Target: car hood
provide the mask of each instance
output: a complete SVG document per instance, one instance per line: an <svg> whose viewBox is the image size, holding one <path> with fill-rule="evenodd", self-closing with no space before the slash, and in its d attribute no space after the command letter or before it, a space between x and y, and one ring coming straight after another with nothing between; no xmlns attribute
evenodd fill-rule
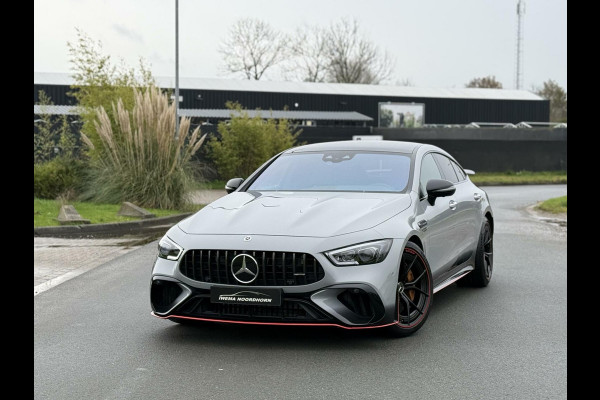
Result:
<svg viewBox="0 0 600 400"><path fill-rule="evenodd" d="M387 193L294 192L234 192L211 203L192 216L182 221L177 225L185 232L191 234L227 234L328 237L369 229L401 212L410 206L411 200L409 194Z"/></svg>

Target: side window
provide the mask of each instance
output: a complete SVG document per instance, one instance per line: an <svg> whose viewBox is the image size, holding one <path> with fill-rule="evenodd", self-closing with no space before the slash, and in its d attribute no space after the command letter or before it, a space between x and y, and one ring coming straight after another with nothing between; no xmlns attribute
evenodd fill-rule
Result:
<svg viewBox="0 0 600 400"><path fill-rule="evenodd" d="M445 179L453 183L457 183L459 180L455 172L450 159L443 155L436 153L435 152L434 156L438 162L443 173L445 177Z"/></svg>
<svg viewBox="0 0 600 400"><path fill-rule="evenodd" d="M462 169L458 164L451 160L451 162L453 166L460 182L466 179L466 175Z"/></svg>
<svg viewBox="0 0 600 400"><path fill-rule="evenodd" d="M423 157L421 165L420 178L420 183L422 194L423 195L425 194L426 184L429 180L434 179L442 179L442 176L438 167L436 163L433 158L431 152Z"/></svg>

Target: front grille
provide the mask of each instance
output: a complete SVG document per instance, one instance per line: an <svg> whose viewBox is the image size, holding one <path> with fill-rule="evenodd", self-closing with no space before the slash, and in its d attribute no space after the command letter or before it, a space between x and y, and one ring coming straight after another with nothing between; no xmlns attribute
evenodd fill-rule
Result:
<svg viewBox="0 0 600 400"><path fill-rule="evenodd" d="M281 306L241 305L236 304L214 303L210 302L210 298L205 296L195 296L186 302L176 313L184 316L231 320L290 322L324 322L332 318L316 308L307 301L295 299L283 299Z"/></svg>
<svg viewBox="0 0 600 400"><path fill-rule="evenodd" d="M259 268L258 277L250 284L266 286L290 286L311 284L324 278L324 270L316 258L309 254L304 253L286 252L229 250L188 250L182 257L179 268L181 273L185 276L195 281L222 284L240 284L233 276L231 269L231 261L237 254L249 254L257 260Z"/></svg>

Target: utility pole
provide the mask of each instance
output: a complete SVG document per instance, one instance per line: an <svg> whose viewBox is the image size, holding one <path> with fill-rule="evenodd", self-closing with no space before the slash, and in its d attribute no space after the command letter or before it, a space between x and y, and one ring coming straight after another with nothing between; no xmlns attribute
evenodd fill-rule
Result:
<svg viewBox="0 0 600 400"><path fill-rule="evenodd" d="M179 42L178 33L179 29L178 14L178 0L175 0L175 100L175 118L176 122L175 127L175 139L178 140L179 138L179 81Z"/></svg>
<svg viewBox="0 0 600 400"><path fill-rule="evenodd" d="M516 55L516 67L515 82L515 86L517 90L521 89L523 84L523 46L524 24L525 4L525 0L518 0L517 7L517 15L518 19L517 26L517 32Z"/></svg>

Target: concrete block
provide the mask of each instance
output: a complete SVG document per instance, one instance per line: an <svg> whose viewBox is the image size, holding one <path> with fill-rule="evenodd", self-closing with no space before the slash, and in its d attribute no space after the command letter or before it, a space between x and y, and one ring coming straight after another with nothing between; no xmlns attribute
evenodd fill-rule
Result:
<svg viewBox="0 0 600 400"><path fill-rule="evenodd" d="M73 205L62 205L60 209L59 214L57 219L61 225L84 224L90 224L90 220L85 219L81 217L81 216L76 210Z"/></svg>
<svg viewBox="0 0 600 400"><path fill-rule="evenodd" d="M117 214L117 215L122 216L134 217L141 218L153 218L157 216L151 213L145 209L138 206L130 202L123 202L121 207Z"/></svg>

